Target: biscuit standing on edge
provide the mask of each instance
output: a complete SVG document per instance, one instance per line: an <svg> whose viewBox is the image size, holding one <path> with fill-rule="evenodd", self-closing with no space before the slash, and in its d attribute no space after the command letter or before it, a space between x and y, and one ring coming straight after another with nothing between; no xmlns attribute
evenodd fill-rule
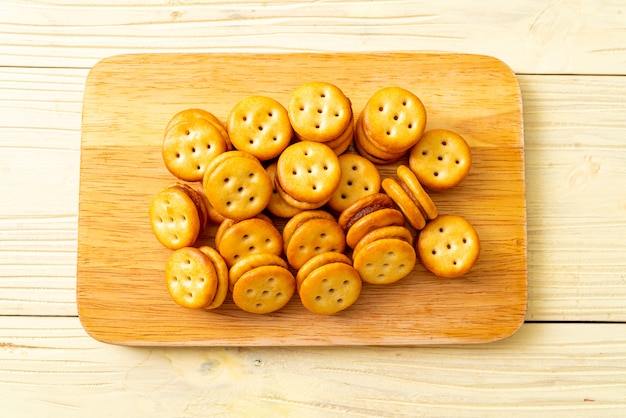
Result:
<svg viewBox="0 0 626 418"><path fill-rule="evenodd" d="M202 246L198 248L210 261L213 265L215 269L218 283L217 284L216 294L210 304L204 307L206 309L214 309L222 305L227 295L229 288L229 269L224 259L214 248L207 246Z"/></svg>
<svg viewBox="0 0 626 418"><path fill-rule="evenodd" d="M469 272L475 264L479 256L480 250L480 242L478 234L469 221L459 215L441 215L432 221L421 231L415 244L416 250L420 261L425 268L437 276L450 278L459 277Z"/></svg>
<svg viewBox="0 0 626 418"><path fill-rule="evenodd" d="M208 211L200 193L189 186L181 183L176 183L163 190L153 197L150 205L149 212L151 227L156 238L166 248L174 250L193 245L206 226L208 219Z"/></svg>
<svg viewBox="0 0 626 418"><path fill-rule="evenodd" d="M436 218L438 214L437 208L432 200L421 186L414 173L407 167L407 166L401 165L397 167L397 178L385 178L382 182L382 186L385 191L395 202L404 214L409 223L417 230L423 229L427 221Z"/></svg>

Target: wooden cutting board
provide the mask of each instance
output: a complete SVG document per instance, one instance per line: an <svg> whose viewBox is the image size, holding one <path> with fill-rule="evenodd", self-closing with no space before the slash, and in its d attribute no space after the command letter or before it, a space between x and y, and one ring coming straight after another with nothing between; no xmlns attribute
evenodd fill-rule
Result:
<svg viewBox="0 0 626 418"><path fill-rule="evenodd" d="M84 328L92 337L108 343L132 345L233 346L258 345L398 345L489 342L507 337L519 329L525 318L527 295L526 221L522 109L520 92L516 77L506 65L491 57L461 54L412 53L347 54L153 54L113 56L98 63L87 77L84 100L81 155L77 287L78 312ZM448 128L465 136L473 151L473 165L469 177L456 189L430 194L441 213L459 214L474 224L483 243L480 258L472 272L461 279L438 279L418 264L410 276L387 286L364 285L360 299L351 308L332 316L317 316L303 309L297 294L283 310L269 315L248 314L236 308L229 297L221 308L211 311L185 309L173 303L164 285L164 266L170 251L159 245L150 228L147 209L153 196L174 180L161 161L161 145L164 126L177 111L192 107L204 108L225 122L231 108L240 100L250 95L267 95L286 105L291 92L300 84L315 80L331 82L341 88L351 100L357 117L368 98L380 88L395 85L406 88L422 98L428 112L427 128ZM213 245L214 225L200 239L197 245ZM396 164L379 168L383 177L394 174Z"/></svg>

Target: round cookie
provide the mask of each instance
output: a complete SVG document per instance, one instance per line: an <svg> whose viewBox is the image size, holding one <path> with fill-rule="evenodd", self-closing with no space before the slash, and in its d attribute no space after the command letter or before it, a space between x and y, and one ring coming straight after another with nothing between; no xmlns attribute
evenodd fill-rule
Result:
<svg viewBox="0 0 626 418"><path fill-rule="evenodd" d="M189 247L184 247L173 252L167 260L165 268L165 283L168 291L175 302L180 305L187 308L204 308L210 305L214 299L217 291L218 279L216 271L213 264L207 256L197 248Z"/></svg>
<svg viewBox="0 0 626 418"><path fill-rule="evenodd" d="M392 208L385 208L370 213L357 220L349 229L346 234L346 243L353 249L363 237L368 233L378 228L389 226L404 226L405 222L404 215L399 210Z"/></svg>
<svg viewBox="0 0 626 418"><path fill-rule="evenodd" d="M371 161L364 157L353 153L339 155L339 162L341 169L341 178L338 186L328 202L328 206L335 212L341 212L357 200L365 196L377 193L379 192L381 179L380 174L377 168Z"/></svg>
<svg viewBox="0 0 626 418"><path fill-rule="evenodd" d="M235 223L224 231L216 245L219 252L230 267L239 260L251 254L260 253L266 253L281 256L283 249L283 244L282 235L275 226L271 223L259 218L250 218Z"/></svg>
<svg viewBox="0 0 626 418"><path fill-rule="evenodd" d="M338 186L341 176L341 170L338 157L331 148L321 143L309 141L303 141L292 144L283 151L277 162L276 180L284 192L298 201L312 203L328 201Z"/></svg>
<svg viewBox="0 0 626 418"><path fill-rule="evenodd" d="M258 314L265 314L277 311L287 304L295 292L296 285L294 276L289 270L280 266L271 265L254 268L242 274L233 287L232 294L233 302L241 309L247 312Z"/></svg>
<svg viewBox="0 0 626 418"><path fill-rule="evenodd" d="M469 221L459 215L441 215L429 223L419 234L415 247L420 261L425 268L437 276L450 278L462 276L471 270L479 257L480 249L480 242L478 234Z"/></svg>
<svg viewBox="0 0 626 418"><path fill-rule="evenodd" d="M344 153L349 148L353 141L354 135L354 124L352 119L349 124L347 129L336 139L324 143L331 148L335 153L338 156Z"/></svg>
<svg viewBox="0 0 626 418"><path fill-rule="evenodd" d="M195 118L175 124L165 132L162 148L162 157L166 167L177 178L187 181L201 181L210 161L227 150L227 145L222 135L213 123L201 118Z"/></svg>
<svg viewBox="0 0 626 418"><path fill-rule="evenodd" d="M292 136L292 131L287 110L278 102L271 98L263 96L251 96L242 100L234 106L229 115L227 122L228 134L233 146L239 150L247 152L263 161L277 157L290 143Z"/></svg>
<svg viewBox="0 0 626 418"><path fill-rule="evenodd" d="M165 133L173 126L181 122L195 119L196 118L204 119L213 124L220 133L226 143L229 150L233 148L229 140L227 130L219 119L214 115L212 113L200 108L189 108L176 113L168 123L165 129Z"/></svg>
<svg viewBox="0 0 626 418"><path fill-rule="evenodd" d="M300 86L293 91L287 107L290 121L293 128L300 139L309 141L326 142L339 137L348 127L352 119L352 110L350 101L338 87L326 82L309 82Z"/></svg>
<svg viewBox="0 0 626 418"><path fill-rule="evenodd" d="M353 305L360 296L362 285L361 279L357 271L349 264L342 262L333 262L316 268L304 278L299 287L299 296L304 307L312 313L323 315L330 315L340 312Z"/></svg>
<svg viewBox="0 0 626 418"><path fill-rule="evenodd" d="M301 210L312 210L317 209L323 206L327 203L330 198L330 196L326 199L322 200L318 202L304 202L296 199L291 196L286 192L284 190L279 182L275 179L274 185L274 189L278 194L288 205L292 206Z"/></svg>
<svg viewBox="0 0 626 418"><path fill-rule="evenodd" d="M224 217L237 220L251 218L262 212L266 207L272 195L273 185L269 175L258 160L249 154L235 151L227 151L225 157L220 158L218 164L211 164L206 171L203 181L203 188L208 199L213 208Z"/></svg>
<svg viewBox="0 0 626 418"><path fill-rule="evenodd" d="M382 150L394 153L407 151L419 141L424 131L426 124L426 110L420 99L415 94L403 88L394 86L381 89L374 93L367 102L362 112L362 125L366 136Z"/></svg>
<svg viewBox="0 0 626 418"><path fill-rule="evenodd" d="M361 279L365 282L373 284L388 284L396 282L410 274L414 267L416 262L416 254L415 250L411 244L401 239L389 238L374 240L363 247L357 252L353 254L353 265L360 275Z"/></svg>
<svg viewBox="0 0 626 418"><path fill-rule="evenodd" d="M329 213L323 210L319 209L309 210L303 211L295 215L286 222L283 228L282 234L286 253L286 246L289 242L292 236L296 229L306 222L313 219L324 219L335 222L335 218Z"/></svg>
<svg viewBox="0 0 626 418"><path fill-rule="evenodd" d="M255 253L246 256L240 259L234 264L231 267L228 274L229 286L231 292L234 285L244 273L257 267L270 265L279 266L284 268L288 268L287 262L280 257L274 254L264 253Z"/></svg>
<svg viewBox="0 0 626 418"><path fill-rule="evenodd" d="M352 265L351 259L345 254L336 252L328 252L324 253L321 253L314 256L301 266L298 270L296 276L296 280L298 288L307 276L316 269L327 264L339 262Z"/></svg>
<svg viewBox="0 0 626 418"><path fill-rule="evenodd" d="M290 266L295 269L299 268L307 261L315 255L327 252L336 252L340 253L345 250L346 240L343 230L334 220L322 219L317 218L308 220L296 228L286 245L286 256Z"/></svg>
<svg viewBox="0 0 626 418"><path fill-rule="evenodd" d="M216 293L211 303L204 308L206 309L214 309L222 305L227 295L229 287L229 269L224 259L214 248L207 246L202 246L198 248L202 253L206 255L215 268L218 283L217 286Z"/></svg>
<svg viewBox="0 0 626 418"><path fill-rule="evenodd" d="M271 180L274 187L272 195L269 202L268 201L267 210L274 215L283 218L290 218L304 210L291 205L282 197L276 189L275 177L276 169L276 161L266 167L266 170Z"/></svg>
<svg viewBox="0 0 626 418"><path fill-rule="evenodd" d="M425 132L420 140L411 150L409 156L409 167L415 174L421 184L428 189L436 191L443 191L457 186L466 178L469 173L472 161L470 148L464 138L452 131L441 129L436 129Z"/></svg>
<svg viewBox="0 0 626 418"><path fill-rule="evenodd" d="M357 253L366 245L374 241L381 239L393 238L394 239L399 239L411 244L414 242L413 237L409 229L404 226L392 225L378 228L371 231L365 235L359 240L357 245L353 248L353 254Z"/></svg>
<svg viewBox="0 0 626 418"><path fill-rule="evenodd" d="M174 250L193 245L207 224L208 212L201 194L187 185L178 183L163 190L153 197L149 210L149 216L152 230L158 241L167 248Z"/></svg>
<svg viewBox="0 0 626 418"><path fill-rule="evenodd" d="M382 164L389 164L402 158L406 154L406 150L396 152L392 152L382 149L374 142L375 140L369 138L363 128L363 114L361 114L357 121L355 129L355 145L359 153L369 159L376 163L382 162Z"/></svg>

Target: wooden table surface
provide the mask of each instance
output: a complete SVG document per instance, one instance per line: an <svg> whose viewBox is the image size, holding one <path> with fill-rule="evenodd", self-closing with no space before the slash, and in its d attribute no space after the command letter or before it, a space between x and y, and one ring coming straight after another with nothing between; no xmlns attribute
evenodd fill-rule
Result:
<svg viewBox="0 0 626 418"><path fill-rule="evenodd" d="M278 417L327 416L392 417L413 416L480 417L522 416L545 417L616 417L626 415L626 4L623 0L515 0L507 2L417 1L176 1L0 0L0 365L0 416L20 417L154 416L173 417L222 416ZM295 347L125 347L100 343L87 335L77 318L76 280L82 100L87 73L100 59L127 52L368 52L435 51L486 54L506 62L518 76L523 101L528 249L528 304L526 322L514 336L489 344L425 346Z"/></svg>

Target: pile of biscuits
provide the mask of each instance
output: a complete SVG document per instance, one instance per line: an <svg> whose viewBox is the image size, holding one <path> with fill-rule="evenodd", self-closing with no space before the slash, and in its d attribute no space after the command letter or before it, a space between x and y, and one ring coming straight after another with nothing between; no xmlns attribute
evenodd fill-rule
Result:
<svg viewBox="0 0 626 418"><path fill-rule="evenodd" d="M235 104L224 123L207 110L192 108L176 113L165 127L162 155L166 169L179 180L154 195L149 210L151 226L157 240L173 252L165 264L165 286L174 301L185 308L213 309L222 305L230 292L234 304L245 312L263 314L278 311L297 293L304 307L315 314L329 315L342 311L357 302L364 284L374 285L391 284L411 274L417 262L439 277L460 277L471 270L479 257L480 241L474 227L460 215L440 215L428 191L442 191L458 186L467 176L471 166L471 150L460 134L442 129L426 131L426 108L414 93L399 87L385 87L372 95L355 121L351 101L337 86L324 82L308 82L294 89L286 106L267 96L251 96ZM408 155L408 164L397 165L396 176L382 178L377 165L392 164ZM195 246L209 225L217 225L214 246Z"/></svg>

